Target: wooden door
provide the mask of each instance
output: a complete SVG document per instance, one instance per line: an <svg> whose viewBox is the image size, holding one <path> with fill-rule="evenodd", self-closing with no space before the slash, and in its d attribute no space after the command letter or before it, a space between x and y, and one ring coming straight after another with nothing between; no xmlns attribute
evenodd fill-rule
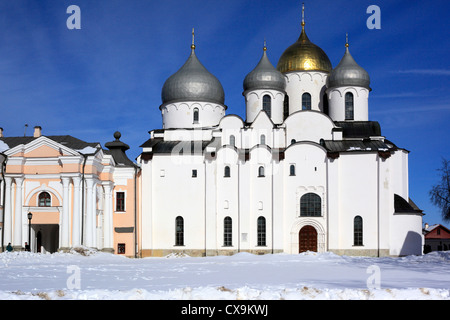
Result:
<svg viewBox="0 0 450 320"><path fill-rule="evenodd" d="M307 251L312 251L317 252L317 232L315 228L311 226L305 226L300 230L299 235L299 253Z"/></svg>

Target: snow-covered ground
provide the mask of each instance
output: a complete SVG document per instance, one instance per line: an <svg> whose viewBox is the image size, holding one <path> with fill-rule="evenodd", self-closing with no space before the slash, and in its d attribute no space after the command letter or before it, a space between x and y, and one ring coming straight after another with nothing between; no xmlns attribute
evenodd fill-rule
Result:
<svg viewBox="0 0 450 320"><path fill-rule="evenodd" d="M412 256L400 258L373 258L340 256L330 253L307 253L296 255L281 254L267 255L256 255L241 253L235 255L198 258L173 256L157 258L132 259L100 252L84 251L84 254L76 253L37 254L25 252L0 253L0 300L48 299L61 300L208 300L300 300L315 299L328 300L405 299L422 300L429 299L450 300L450 252L435 252L422 256Z"/></svg>

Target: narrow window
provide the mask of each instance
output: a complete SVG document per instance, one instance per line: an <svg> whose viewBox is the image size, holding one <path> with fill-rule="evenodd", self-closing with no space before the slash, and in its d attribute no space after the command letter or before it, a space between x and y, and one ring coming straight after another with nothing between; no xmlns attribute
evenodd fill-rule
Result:
<svg viewBox="0 0 450 320"><path fill-rule="evenodd" d="M224 222L224 246L232 246L232 219L229 217L225 217Z"/></svg>
<svg viewBox="0 0 450 320"><path fill-rule="evenodd" d="M234 147L235 145L235 137L236 136L232 135L230 137L230 145Z"/></svg>
<svg viewBox="0 0 450 320"><path fill-rule="evenodd" d="M257 219L257 245L260 246L266 246L266 219L262 216Z"/></svg>
<svg viewBox="0 0 450 320"><path fill-rule="evenodd" d="M195 169L193 170L192 171L192 177L195 178L197 177L197 170Z"/></svg>
<svg viewBox="0 0 450 320"><path fill-rule="evenodd" d="M117 253L120 254L125 254L125 244L123 243L118 243L118 248Z"/></svg>
<svg viewBox="0 0 450 320"><path fill-rule="evenodd" d="M230 177L230 168L229 166L225 166L224 171L224 177Z"/></svg>
<svg viewBox="0 0 450 320"><path fill-rule="evenodd" d="M363 226L362 219L360 216L356 216L354 219L354 246L362 246L363 244Z"/></svg>
<svg viewBox="0 0 450 320"><path fill-rule="evenodd" d="M284 120L289 116L289 97L290 96L286 95L284 101L284 103L283 108L284 108L283 112Z"/></svg>
<svg viewBox="0 0 450 320"><path fill-rule="evenodd" d="M354 120L354 97L352 93L348 92L347 92L345 96L345 120Z"/></svg>
<svg viewBox="0 0 450 320"><path fill-rule="evenodd" d="M302 96L302 110L311 110L311 95L308 93L304 93Z"/></svg>
<svg viewBox="0 0 450 320"><path fill-rule="evenodd" d="M314 193L308 193L304 195L303 195L300 200L300 216L307 217L320 217L321 215L321 200L320 196Z"/></svg>
<svg viewBox="0 0 450 320"><path fill-rule="evenodd" d="M114 211L125 211L125 192L116 192L116 210Z"/></svg>
<svg viewBox="0 0 450 320"><path fill-rule="evenodd" d="M193 115L193 121L194 123L198 123L199 121L199 110L198 108L194 108Z"/></svg>
<svg viewBox="0 0 450 320"><path fill-rule="evenodd" d="M295 176L296 175L295 172L295 165L291 164L293 165L290 165L290 176Z"/></svg>
<svg viewBox="0 0 450 320"><path fill-rule="evenodd" d="M262 166L261 165L258 169L258 177L264 177L265 175L264 171L264 167Z"/></svg>
<svg viewBox="0 0 450 320"><path fill-rule="evenodd" d="M266 143L266 139L265 135L261 135L260 138L260 144L265 145Z"/></svg>
<svg viewBox="0 0 450 320"><path fill-rule="evenodd" d="M270 119L271 116L271 97L268 95L264 95L263 98L263 110L264 110Z"/></svg>
<svg viewBox="0 0 450 320"><path fill-rule="evenodd" d="M51 205L51 197L49 193L47 192L41 192L39 195L39 207L50 207Z"/></svg>
<svg viewBox="0 0 450 320"><path fill-rule="evenodd" d="M329 115L329 107L327 94L325 93L323 96L323 113L326 113L324 114Z"/></svg>
<svg viewBox="0 0 450 320"><path fill-rule="evenodd" d="M175 238L175 245L178 246L183 246L184 244L184 219L180 216L179 215L176 219Z"/></svg>

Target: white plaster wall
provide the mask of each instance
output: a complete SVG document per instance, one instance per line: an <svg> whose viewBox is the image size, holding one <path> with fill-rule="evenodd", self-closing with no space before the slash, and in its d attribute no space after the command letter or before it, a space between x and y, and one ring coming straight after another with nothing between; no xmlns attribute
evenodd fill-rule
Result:
<svg viewBox="0 0 450 320"><path fill-rule="evenodd" d="M215 244L217 249L231 249L238 250L239 230L239 196L242 196L239 187L239 167L237 150L230 147L218 149L216 161L216 197L217 201L215 205L217 218L216 227L216 235ZM224 233L224 218L229 216L232 220L232 247L223 247ZM230 168L230 177L224 177L224 169L226 165Z"/></svg>
<svg viewBox="0 0 450 320"><path fill-rule="evenodd" d="M178 156L160 155L153 157L153 163L152 218L153 248L158 249L201 249L205 248L205 181L203 160L203 156ZM184 221L184 246L175 246L175 219L179 216L183 217ZM193 169L197 169L197 177L193 179L192 174Z"/></svg>
<svg viewBox="0 0 450 320"><path fill-rule="evenodd" d="M284 120L283 116L284 108L284 101L285 93L275 90L263 90L262 89L250 91L245 93L246 103L246 113L247 119L245 120L249 123L252 123L263 108L263 95L268 95L272 98L271 111L271 120L276 124L281 124Z"/></svg>
<svg viewBox="0 0 450 320"><path fill-rule="evenodd" d="M327 230L326 221L328 216L327 199L327 176L326 153L322 147L316 144L308 142L299 142L289 147L285 153L285 158L283 162L284 182L283 188L284 210L284 251L293 254L298 253L299 248L298 239L300 229L306 225L311 225L315 227L321 240L318 244L318 250L322 252L326 250L326 234ZM300 217L300 198L307 193L314 193L320 196L322 207L322 217ZM291 164L295 165L295 176L290 176L290 172L289 168Z"/></svg>
<svg viewBox="0 0 450 320"><path fill-rule="evenodd" d="M390 254L395 256L414 255L422 255L424 241L422 233L422 216L411 214L398 214L396 215L392 215L391 220L391 224L392 228L391 233L390 250Z"/></svg>
<svg viewBox="0 0 450 320"><path fill-rule="evenodd" d="M222 105L204 102L180 102L176 103L172 103L161 106L161 110L163 121L163 129L178 128L197 128L215 126L219 124L220 120L225 114L225 107ZM195 123L193 117L195 108L199 108L199 121Z"/></svg>
<svg viewBox="0 0 450 320"><path fill-rule="evenodd" d="M315 111L300 111L291 115L285 120L286 132L286 145L290 145L293 138L297 141L310 141L320 143L320 139L328 140L332 140L332 128L334 128L334 124L329 117L322 113Z"/></svg>
<svg viewBox="0 0 450 320"><path fill-rule="evenodd" d="M378 172L377 155L372 153L341 153L339 160L339 171L340 180L338 186L339 190L329 189L330 194L338 191L340 196L339 203L339 248L330 248L333 249L343 249L347 250L352 249L358 250L377 249L379 233L378 225ZM354 247L353 243L354 227L354 217L361 216L363 220L363 246Z"/></svg>
<svg viewBox="0 0 450 320"><path fill-rule="evenodd" d="M368 104L369 90L365 88L359 87L347 87L332 88L327 90L327 94L329 105L329 116L335 121L345 121L345 94L349 92L353 93L354 99L354 121L369 121L368 108Z"/></svg>
<svg viewBox="0 0 450 320"><path fill-rule="evenodd" d="M286 74L287 80L286 93L289 97L289 114L302 110L302 94L307 92L311 94L311 108L314 110L323 112L323 99L326 88L326 81L329 73L314 71L304 71L302 72L291 72Z"/></svg>

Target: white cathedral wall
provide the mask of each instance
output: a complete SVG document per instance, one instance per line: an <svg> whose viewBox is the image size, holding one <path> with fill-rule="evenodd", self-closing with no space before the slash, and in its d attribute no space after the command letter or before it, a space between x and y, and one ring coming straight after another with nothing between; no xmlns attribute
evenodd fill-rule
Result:
<svg viewBox="0 0 450 320"><path fill-rule="evenodd" d="M303 93L307 93L311 94L311 104L312 110L320 111L323 112L323 100L326 88L326 81L329 73L314 71L304 71L302 72L290 72L285 74L287 78L286 94L289 96L289 114L302 110L302 97Z"/></svg>
<svg viewBox="0 0 450 320"><path fill-rule="evenodd" d="M261 89L254 90L245 93L246 103L246 120L248 123L252 123L263 108L263 97L268 94L271 98L271 120L276 124L281 124L284 119L283 115L284 109L284 100L285 94L279 91L275 90Z"/></svg>
<svg viewBox="0 0 450 320"><path fill-rule="evenodd" d="M212 139L212 135L213 131L208 129L197 128L193 129L187 129L165 130L164 135L164 141L200 141L205 140L207 141Z"/></svg>
<svg viewBox="0 0 450 320"><path fill-rule="evenodd" d="M249 190L247 198L243 200L248 202L248 212L242 214L242 222L241 233L247 233L247 242L242 243L242 250L256 250L267 251L272 249L272 228L273 224L272 203L273 172L274 168L272 162L272 155L269 148L262 146L255 148L250 151L250 159L246 163L243 169L248 171L248 184ZM266 246L258 246L257 239L257 219L263 216L266 220ZM259 176L259 168L264 167L264 176Z"/></svg>
<svg viewBox="0 0 450 320"><path fill-rule="evenodd" d="M231 251L238 250L239 232L239 197L247 194L239 189L239 178L240 168L238 162L238 155L235 148L230 147L226 147L218 150L215 165L215 171L210 173L214 175L216 185L215 192L216 202L212 204L216 211L211 214L217 216L216 224L212 226L215 231L215 236L211 242L210 249L225 250ZM229 216L232 220L232 246L224 246L224 219ZM224 170L227 165L230 169L230 173L229 177L225 177ZM207 230L211 230L209 227Z"/></svg>
<svg viewBox="0 0 450 320"><path fill-rule="evenodd" d="M400 149L392 153L391 157L389 158L391 166L390 170L392 183L393 193L399 195L408 201L409 199L409 190L408 157L408 151Z"/></svg>
<svg viewBox="0 0 450 320"><path fill-rule="evenodd" d="M205 249L205 227L205 180L203 158L201 155L189 156L159 155L153 157L152 164L153 177L152 200L152 219L151 223L152 233L152 249L161 250L201 250ZM175 219L179 216L183 217L184 221L184 246L175 246ZM192 170L197 170L197 178L192 177Z"/></svg>
<svg viewBox="0 0 450 320"><path fill-rule="evenodd" d="M333 88L327 90L327 94L329 105L329 116L335 121L345 121L345 94L348 92L352 92L354 99L354 117L354 121L369 121L368 108L368 104L369 90L365 88L360 87L356 87L344 86L346 87Z"/></svg>
<svg viewBox="0 0 450 320"><path fill-rule="evenodd" d="M422 233L422 216L415 214L394 214L391 218L392 229L390 233L391 240L390 250L389 254L395 256L416 255L421 255L423 252L424 239Z"/></svg>
<svg viewBox="0 0 450 320"><path fill-rule="evenodd" d="M283 188L284 214L284 248L285 252L295 254L299 252L299 233L302 227L306 225L313 225L318 233L318 251L322 252L326 251L327 219L328 206L327 205L327 174L326 153L324 149L318 145L310 142L300 142L289 147L285 152L284 167L284 184ZM322 217L300 217L300 200L303 195L310 192L319 195L321 199L322 209ZM291 164L295 166L295 176L290 176L290 169Z"/></svg>
<svg viewBox="0 0 450 320"><path fill-rule="evenodd" d="M379 230L378 227L378 172L377 155L372 153L341 153L340 157L333 161L337 162L339 169L339 183L330 185L329 194L339 193L339 206L338 211L334 208L330 215L339 215L330 218L330 234L338 235L338 240L334 235L330 244L330 249L339 252L373 252L378 249ZM354 217L361 216L363 220L363 246L354 246L353 238L354 232ZM331 222L337 222L337 224Z"/></svg>
<svg viewBox="0 0 450 320"><path fill-rule="evenodd" d="M172 103L161 106L161 110L163 121L163 129L184 128L198 128L218 125L221 119L225 114L225 107L222 105L205 102L194 102L180 102ZM198 121L194 121L194 109L198 109L199 113Z"/></svg>
<svg viewBox="0 0 450 320"><path fill-rule="evenodd" d="M285 121L286 131L286 144L289 145L293 139L296 141L312 141L320 144L320 139L328 140L332 140L332 129L335 126L329 117L322 113L315 111L300 111L290 115Z"/></svg>

